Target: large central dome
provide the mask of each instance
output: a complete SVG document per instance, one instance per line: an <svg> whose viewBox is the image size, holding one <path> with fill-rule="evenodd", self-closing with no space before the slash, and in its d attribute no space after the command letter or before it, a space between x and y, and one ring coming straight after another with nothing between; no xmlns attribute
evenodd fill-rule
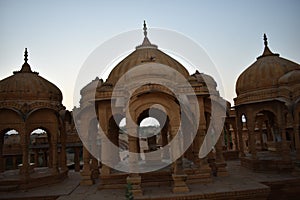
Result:
<svg viewBox="0 0 300 200"><path fill-rule="evenodd" d="M186 78L190 75L189 74L185 67L182 65L177 61L168 55L158 49L156 45L151 44L147 36L147 30L145 22L144 23L144 34L145 36L142 45L137 46L135 51L133 52L120 62L111 72L107 80L107 82L112 84L114 85L123 75L133 68L141 64L147 63L147 62L163 64L174 69L181 74Z"/></svg>

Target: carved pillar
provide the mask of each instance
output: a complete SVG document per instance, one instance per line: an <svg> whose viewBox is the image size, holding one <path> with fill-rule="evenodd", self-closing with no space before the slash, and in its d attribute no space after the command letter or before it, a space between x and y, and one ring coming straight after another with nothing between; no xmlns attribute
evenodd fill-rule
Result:
<svg viewBox="0 0 300 200"><path fill-rule="evenodd" d="M163 149L162 154L162 159L170 159L170 154L169 149L166 145L168 144L168 124L166 123L162 129L161 131L162 141L162 145Z"/></svg>
<svg viewBox="0 0 300 200"><path fill-rule="evenodd" d="M199 151L202 144L203 144L207 129L207 124L209 124L210 123L206 121L205 111L204 98L202 97L198 97L198 103L200 111L199 112L199 117L200 123L199 121L199 126L197 134L198 136L197 140L199 141L198 152L197 158L198 157L199 159ZM210 168L207 160L207 156L206 156L200 159L200 169L202 172L203 173L210 173Z"/></svg>
<svg viewBox="0 0 300 200"><path fill-rule="evenodd" d="M99 164L98 160L94 157L92 156L91 166L92 174L92 178L95 179L99 178Z"/></svg>
<svg viewBox="0 0 300 200"><path fill-rule="evenodd" d="M4 139L4 134L1 134L0 137L0 173L5 171L4 159L3 154Z"/></svg>
<svg viewBox="0 0 300 200"><path fill-rule="evenodd" d="M208 162L208 156L207 156L200 158L201 154L200 149L203 144L205 136L206 136L207 132L207 126L210 122L210 118L206 118L205 112L205 108L204 99L202 96L198 97L199 113L199 125L196 136L194 140L196 149L194 149L194 154L196 166L199 168L196 173L198 173L190 178L197 177L199 183L206 183L211 182L211 172L212 170ZM209 144L205 146L209 148L210 149L206 149L206 151L211 151L213 147Z"/></svg>
<svg viewBox="0 0 300 200"><path fill-rule="evenodd" d="M126 180L128 184L129 182L132 186L132 192L134 196L135 197L142 196L143 194L141 186L141 177L138 173L139 169L137 168L139 167L138 162L139 156L138 151L138 147L137 143L138 139L137 127L136 123L132 120L129 111L127 111L126 116L126 128L128 136L129 150L129 167L130 173Z"/></svg>
<svg viewBox="0 0 300 200"><path fill-rule="evenodd" d="M40 150L36 148L35 150L34 148L34 159L35 167L39 167L39 154L38 150Z"/></svg>
<svg viewBox="0 0 300 200"><path fill-rule="evenodd" d="M229 129L227 129L226 123L225 125L226 135L227 145L226 143L227 151L231 150L230 144L231 136L231 131L230 133ZM223 133L224 135L224 131L223 129Z"/></svg>
<svg viewBox="0 0 300 200"><path fill-rule="evenodd" d="M94 184L94 180L92 178L92 174L90 164L90 154L88 150L87 150L85 146L83 146L83 169L81 173L81 178L80 185L92 185Z"/></svg>
<svg viewBox="0 0 300 200"><path fill-rule="evenodd" d="M17 156L14 156L12 157L13 161L13 169L17 169L18 165L17 167Z"/></svg>
<svg viewBox="0 0 300 200"><path fill-rule="evenodd" d="M296 161L294 163L294 170L292 174L299 176L300 174L300 147L299 128L299 124L295 123L293 124L294 134L295 143L296 155Z"/></svg>
<svg viewBox="0 0 300 200"><path fill-rule="evenodd" d="M284 126L281 126L280 130L281 134L282 142L281 155L282 153L282 159L286 161L290 161L291 157L290 159L290 152L286 139L286 130Z"/></svg>
<svg viewBox="0 0 300 200"><path fill-rule="evenodd" d="M264 150L265 148L263 137L263 131L262 127L263 123L261 120L258 125L259 130L259 134L260 138L259 136L260 140L261 150Z"/></svg>
<svg viewBox="0 0 300 200"><path fill-rule="evenodd" d="M62 171L66 171L68 170L67 163L66 147L66 143L67 137L66 132L63 130L61 133L61 156L60 161L61 159L61 165Z"/></svg>
<svg viewBox="0 0 300 200"><path fill-rule="evenodd" d="M300 162L300 142L299 133L300 135L299 130L299 124L294 124L294 134L295 142L296 156L296 160Z"/></svg>
<svg viewBox="0 0 300 200"><path fill-rule="evenodd" d="M47 149L42 149L43 153L43 165L41 166L47 167L48 165L48 156Z"/></svg>
<svg viewBox="0 0 300 200"><path fill-rule="evenodd" d="M103 175L109 175L111 173L111 169L110 168L106 163L111 163L111 151L110 147L111 147L109 139L105 133L101 133L101 158L102 162L101 173Z"/></svg>
<svg viewBox="0 0 300 200"><path fill-rule="evenodd" d="M180 124L179 120L174 120L174 124L170 127L170 133L172 140L173 138L173 143L171 147L171 156L172 160L176 160L173 163L173 172L172 176L173 182L173 190L172 188L173 193L176 193L189 192L189 189L186 183L187 177L183 170L183 166L182 157L183 154L182 149L182 142L183 142L180 134L179 125Z"/></svg>
<svg viewBox="0 0 300 200"><path fill-rule="evenodd" d="M239 150L239 145L238 141L237 128L235 123L233 126L233 132L232 132L234 136L234 147L235 145L234 150Z"/></svg>
<svg viewBox="0 0 300 200"><path fill-rule="evenodd" d="M74 160L73 158L74 162L74 166L75 164L74 169L77 173L78 172L80 171L80 148L78 147L74 147Z"/></svg>
<svg viewBox="0 0 300 200"><path fill-rule="evenodd" d="M224 159L223 154L223 148L222 141L224 137L224 128L216 144L216 162L217 172L217 176L228 176L228 173L226 167L227 165Z"/></svg>
<svg viewBox="0 0 300 200"><path fill-rule="evenodd" d="M242 123L241 116L237 114L236 122L238 135L239 144L240 156L241 157L245 157L244 147L243 132L243 128Z"/></svg>
<svg viewBox="0 0 300 200"><path fill-rule="evenodd" d="M20 173L27 181L29 178L29 136L26 132L26 130L24 126L22 130L22 131L19 132L20 136L20 139L22 151L22 165L20 169Z"/></svg>
<svg viewBox="0 0 300 200"><path fill-rule="evenodd" d="M119 149L119 137L118 139L119 133L119 128L115 123L113 126L108 128L108 135L107 135L110 141L114 146L114 148L110 148L109 152L111 156L110 157L111 160L110 161L111 164L114 165L118 164L119 160L120 162Z"/></svg>
<svg viewBox="0 0 300 200"><path fill-rule="evenodd" d="M51 136L51 143L52 143L51 147L52 149L51 148L52 156L51 154L52 158L52 174L57 175L59 171L58 166L58 133L56 127L55 130L54 128L55 132L54 133L54 130Z"/></svg>
<svg viewBox="0 0 300 200"><path fill-rule="evenodd" d="M229 131L231 136L232 142L232 150L237 150L237 142L236 144L237 139L235 130L234 130L232 125L230 123L230 126Z"/></svg>
<svg viewBox="0 0 300 200"><path fill-rule="evenodd" d="M247 120L248 131L249 139L249 147L251 148L249 148L251 152L251 155L252 159L256 160L257 158L256 143L255 138L256 140L255 133L255 125L253 117L251 115L247 115L250 116Z"/></svg>

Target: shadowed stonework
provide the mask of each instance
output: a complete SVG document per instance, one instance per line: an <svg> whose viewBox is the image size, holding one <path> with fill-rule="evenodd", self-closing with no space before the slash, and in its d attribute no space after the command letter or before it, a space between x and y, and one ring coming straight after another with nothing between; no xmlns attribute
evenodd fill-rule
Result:
<svg viewBox="0 0 300 200"><path fill-rule="evenodd" d="M184 65L150 42L146 24L144 21L144 38L141 45L114 66L106 80L97 77L80 90L80 105L69 112L62 104L62 94L59 88L33 71L28 63L28 52L25 48L24 63L20 70L0 81L0 199L125 199L126 190L136 199L298 199L300 188L300 141L299 136L300 114L300 65L281 57L269 49L266 35L264 35L264 49L262 55L239 76L236 83L236 97L234 106L220 96L215 78L197 70L190 73ZM144 125L146 119L149 124Z"/></svg>

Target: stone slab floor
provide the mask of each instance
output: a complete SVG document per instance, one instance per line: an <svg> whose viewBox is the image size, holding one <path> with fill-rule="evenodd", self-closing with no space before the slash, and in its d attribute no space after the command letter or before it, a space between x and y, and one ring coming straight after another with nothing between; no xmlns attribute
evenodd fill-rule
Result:
<svg viewBox="0 0 300 200"><path fill-rule="evenodd" d="M261 191L272 190L272 193L269 197L269 199L296 199L300 199L300 176L293 176L289 174L270 173L256 173L240 166L240 161L227 161L228 166L229 176L227 177L213 177L213 182L208 184L198 184L188 185L191 191L186 194L172 194L170 186L154 187L147 186L143 188L144 195L141 199L200 199L210 197L218 198L212 194L226 194L230 195L240 191ZM0 192L0 199L20 199L24 200L29 199L39 199L50 200L54 199L63 200L104 200L125 199L125 189L101 190L97 188L98 184L91 186L79 186L80 174L70 171L69 174L69 178L60 183L54 185L44 186L26 191L4 192ZM293 185L293 189L289 190L289 185L282 189L282 185L287 183Z"/></svg>

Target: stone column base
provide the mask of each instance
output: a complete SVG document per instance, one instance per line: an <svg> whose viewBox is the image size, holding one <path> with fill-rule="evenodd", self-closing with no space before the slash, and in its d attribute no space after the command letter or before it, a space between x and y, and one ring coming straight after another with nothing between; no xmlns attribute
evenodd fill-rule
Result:
<svg viewBox="0 0 300 200"><path fill-rule="evenodd" d="M173 190L172 188L173 193L184 193L189 192L189 189L186 183L187 177L187 175L183 174L182 175L172 174L172 176L174 183Z"/></svg>
<svg viewBox="0 0 300 200"><path fill-rule="evenodd" d="M216 163L217 171L217 176L220 177L224 176L228 176L228 172L226 168L227 164L224 162L220 163Z"/></svg>
<svg viewBox="0 0 300 200"><path fill-rule="evenodd" d="M294 168L291 174L294 176L299 176L300 174L300 161L295 161L294 164Z"/></svg>
<svg viewBox="0 0 300 200"><path fill-rule="evenodd" d="M83 172L85 171L81 172L81 178L80 185L92 185L94 184L94 180L92 178L92 172L88 171L90 172Z"/></svg>
<svg viewBox="0 0 300 200"><path fill-rule="evenodd" d="M190 184L201 183L210 183L212 182L211 173L211 169L204 169L206 170L198 169L200 170L196 170L191 173L187 172L188 176L186 183Z"/></svg>
<svg viewBox="0 0 300 200"><path fill-rule="evenodd" d="M138 197L143 196L143 193L141 187L141 176L135 175L137 176L128 176L126 179L127 183L132 185L132 190L131 190L134 197Z"/></svg>

